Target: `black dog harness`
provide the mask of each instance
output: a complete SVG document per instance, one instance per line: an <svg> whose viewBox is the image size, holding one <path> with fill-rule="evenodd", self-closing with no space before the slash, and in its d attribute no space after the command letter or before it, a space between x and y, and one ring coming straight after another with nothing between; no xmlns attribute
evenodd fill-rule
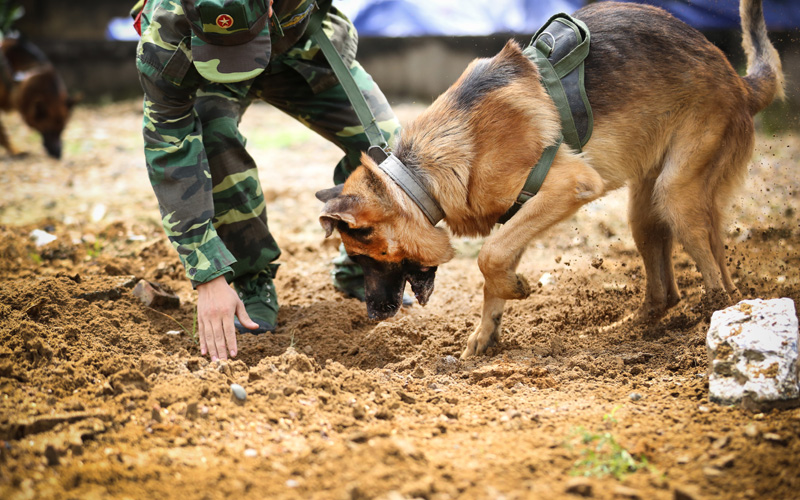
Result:
<svg viewBox="0 0 800 500"><path fill-rule="evenodd" d="M560 146L563 141L579 153L591 136L593 127L593 117L591 107L584 88L584 61L589 52L590 40L589 30L583 22L561 12L552 17L534 36L530 44L523 52L538 67L543 85L557 107L560 116L562 131L556 142L545 149L539 161L532 169L516 201L506 213L500 218L499 223L505 223L518 212L522 205L539 191Z"/></svg>

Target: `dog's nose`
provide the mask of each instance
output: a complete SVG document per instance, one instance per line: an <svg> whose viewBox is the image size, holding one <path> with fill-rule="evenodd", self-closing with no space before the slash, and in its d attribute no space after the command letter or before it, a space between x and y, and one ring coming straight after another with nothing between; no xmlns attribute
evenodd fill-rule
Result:
<svg viewBox="0 0 800 500"><path fill-rule="evenodd" d="M391 303L376 304L367 302L367 307L368 319L375 321L381 321L389 318L393 316L397 313L399 306Z"/></svg>
<svg viewBox="0 0 800 500"><path fill-rule="evenodd" d="M49 156L56 159L60 159L62 154L62 144L60 139L49 139L45 137L44 146L46 151Z"/></svg>

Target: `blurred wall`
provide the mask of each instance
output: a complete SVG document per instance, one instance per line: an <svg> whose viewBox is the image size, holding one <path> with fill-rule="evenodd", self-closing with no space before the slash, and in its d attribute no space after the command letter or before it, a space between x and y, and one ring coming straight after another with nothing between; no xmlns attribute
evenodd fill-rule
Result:
<svg viewBox="0 0 800 500"><path fill-rule="evenodd" d="M122 42L106 40L106 32L109 21L115 17L126 17L136 0L20 0L20 4L25 8L25 15L16 23L16 28L40 47L60 71L69 89L82 95L84 102L123 98L142 95L134 62L136 47L135 42Z"/></svg>
<svg viewBox="0 0 800 500"><path fill-rule="evenodd" d="M136 42L106 41L106 27L113 17L127 17L134 0L20 0L27 12L17 24L18 29L41 47L61 72L69 88L83 94L85 101L116 99L141 95L134 62ZM473 58L490 56L498 52L510 37L526 45L531 35L499 35L468 37L361 38L358 57L363 66L372 74L390 100L413 99L425 102L433 99L454 82ZM788 119L793 127L800 128L800 115L797 111L800 100L800 31L770 34L782 55L791 102L780 107L777 119ZM744 59L738 32L707 32L708 37L727 54L736 68L743 69Z"/></svg>
<svg viewBox="0 0 800 500"><path fill-rule="evenodd" d="M137 0L17 0L25 9L25 14L17 23L18 28L32 38L43 39L76 40L104 40L107 23L113 17L127 16L131 8Z"/></svg>

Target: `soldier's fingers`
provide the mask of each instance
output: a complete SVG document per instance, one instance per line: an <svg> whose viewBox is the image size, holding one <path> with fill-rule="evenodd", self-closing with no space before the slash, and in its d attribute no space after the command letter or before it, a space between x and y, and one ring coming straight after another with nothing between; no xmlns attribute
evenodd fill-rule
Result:
<svg viewBox="0 0 800 500"><path fill-rule="evenodd" d="M214 329L213 336L213 342L216 346L216 350L218 357L222 360L226 360L228 356L226 349L225 333L223 327L222 322L217 322Z"/></svg>
<svg viewBox="0 0 800 500"><path fill-rule="evenodd" d="M218 351L215 339L214 333L213 322L206 322L205 331L205 338L210 357L212 362L217 360L221 357Z"/></svg>
<svg viewBox="0 0 800 500"><path fill-rule="evenodd" d="M206 340L205 327L205 323L201 321L198 321L198 334L201 353L203 356L207 355L209 351L207 345Z"/></svg>
<svg viewBox="0 0 800 500"><path fill-rule="evenodd" d="M226 343L227 343L228 351L231 357L235 357L237 353L236 331L234 326L232 317L227 317L223 322L224 335Z"/></svg>
<svg viewBox="0 0 800 500"><path fill-rule="evenodd" d="M236 308L235 314L238 318L241 324L245 327L249 329L255 329L260 326L252 320L247 313L244 305L242 301L238 301Z"/></svg>

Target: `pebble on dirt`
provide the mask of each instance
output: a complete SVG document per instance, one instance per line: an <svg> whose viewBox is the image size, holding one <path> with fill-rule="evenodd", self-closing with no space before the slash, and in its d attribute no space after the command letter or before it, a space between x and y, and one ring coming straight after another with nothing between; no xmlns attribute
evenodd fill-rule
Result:
<svg viewBox="0 0 800 500"><path fill-rule="evenodd" d="M141 279L136 285L132 293L143 302L146 306L154 308L176 308L180 306L180 300L178 296L166 290L160 284Z"/></svg>
<svg viewBox="0 0 800 500"><path fill-rule="evenodd" d="M240 401L244 401L247 396L245 389L241 385L237 384L231 384L230 387L232 393L235 398Z"/></svg>
<svg viewBox="0 0 800 500"><path fill-rule="evenodd" d="M740 404L747 409L758 410L777 406L784 407L795 406L800 403L797 368L798 356L798 322L793 301L788 298L766 300L759 299L742 301L734 306L713 313L707 335L707 345L709 357L709 384L710 400L722 404Z"/></svg>

